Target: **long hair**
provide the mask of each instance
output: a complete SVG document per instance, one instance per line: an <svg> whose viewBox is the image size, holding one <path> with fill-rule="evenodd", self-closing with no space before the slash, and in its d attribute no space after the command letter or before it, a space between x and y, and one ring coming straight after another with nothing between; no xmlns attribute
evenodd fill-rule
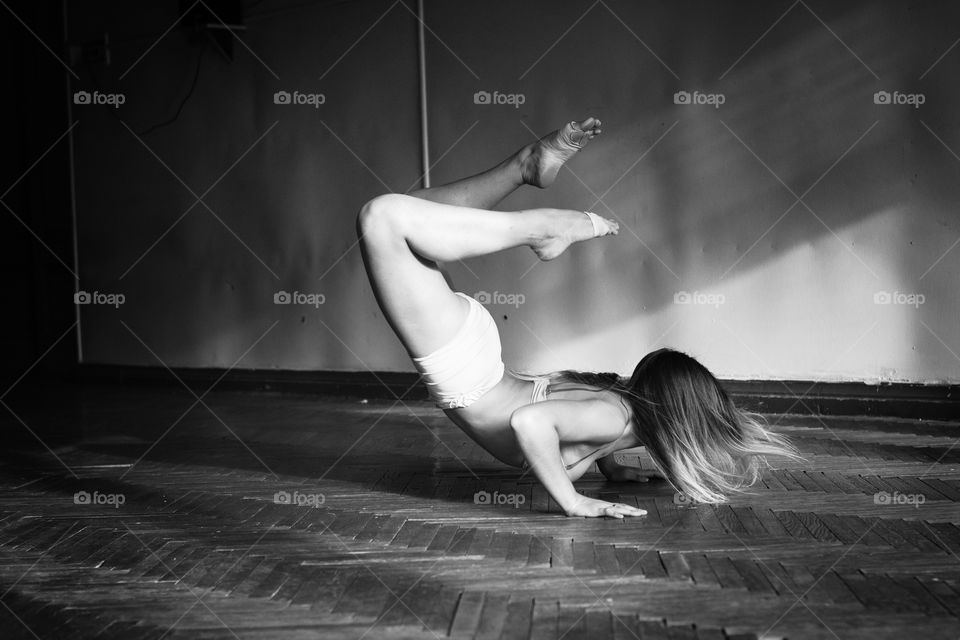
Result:
<svg viewBox="0 0 960 640"><path fill-rule="evenodd" d="M667 480L680 492L697 502L724 503L730 494L741 492L756 483L763 467L767 465L766 456L783 456L794 459L803 459L787 438L771 432L764 424L762 417L737 408L713 374L693 357L673 349L663 348L648 354L639 362L629 379L613 373L595 373L566 370L549 374L551 385L569 383L593 390L608 390L619 394L632 410L639 440Z"/></svg>

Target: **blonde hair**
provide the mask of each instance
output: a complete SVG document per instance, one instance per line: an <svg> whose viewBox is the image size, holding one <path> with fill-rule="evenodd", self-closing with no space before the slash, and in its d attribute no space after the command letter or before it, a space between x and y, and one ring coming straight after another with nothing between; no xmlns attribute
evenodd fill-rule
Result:
<svg viewBox="0 0 960 640"><path fill-rule="evenodd" d="M742 492L757 482L767 462L767 456L781 456L798 460L803 459L788 439L769 430L761 416L737 408L714 375L693 357L672 349L665 348L647 354L638 364L629 379L616 374L561 371L549 375L551 383L568 382L617 392L632 409L639 439L659 469L676 490L699 503L724 503L731 494Z"/></svg>

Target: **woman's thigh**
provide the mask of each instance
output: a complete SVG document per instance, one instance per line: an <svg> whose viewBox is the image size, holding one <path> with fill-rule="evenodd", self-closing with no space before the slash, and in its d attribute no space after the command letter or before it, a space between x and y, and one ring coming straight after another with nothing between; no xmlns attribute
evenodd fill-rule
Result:
<svg viewBox="0 0 960 640"><path fill-rule="evenodd" d="M402 238L385 233L368 233L360 237L364 262L377 300L388 322L412 357L422 357L445 345L456 335L466 319L470 304L453 292L436 263L416 255Z"/></svg>

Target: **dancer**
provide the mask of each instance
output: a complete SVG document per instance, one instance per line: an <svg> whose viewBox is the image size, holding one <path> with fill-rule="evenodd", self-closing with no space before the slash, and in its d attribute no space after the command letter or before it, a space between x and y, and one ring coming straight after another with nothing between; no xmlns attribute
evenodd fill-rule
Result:
<svg viewBox="0 0 960 640"><path fill-rule="evenodd" d="M644 445L661 474L679 491L699 502L718 502L756 482L766 455L798 456L790 444L735 407L714 376L693 357L666 348L648 354L639 363L630 378L568 370L541 376L522 375L504 368L498 331L490 313L475 299L450 289L438 265L527 245L542 261L554 259L573 243L618 233L618 223L589 212L547 208L510 212L490 210L514 190L524 184L545 188L553 183L562 165L601 132L601 121L593 117L571 123L525 147L488 171L449 184L410 193L378 195L360 210L357 226L365 265L379 306L425 381L433 400L464 432L504 464L531 469L568 516L606 517L642 516L646 510L589 498L577 492L573 484L595 462L608 480L645 480L654 475L616 463L614 452Z"/></svg>

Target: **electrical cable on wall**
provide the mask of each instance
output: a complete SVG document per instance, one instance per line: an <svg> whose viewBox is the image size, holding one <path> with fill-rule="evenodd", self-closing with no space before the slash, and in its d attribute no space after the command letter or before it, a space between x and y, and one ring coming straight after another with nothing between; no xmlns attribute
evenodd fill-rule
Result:
<svg viewBox="0 0 960 640"><path fill-rule="evenodd" d="M192 81L187 93L181 101L174 115L167 120L157 123L138 133L139 136L144 136L152 132L175 122L181 114L184 107L192 96L195 90L199 76L205 50L205 46L201 46L198 56Z"/></svg>
<svg viewBox="0 0 960 640"><path fill-rule="evenodd" d="M186 93L179 103L175 112L170 118L156 123L140 131L136 131L138 136L145 136L159 129L174 123L180 116L184 108L194 93L197 85L204 55L206 48L206 44L201 44L198 54L191 83ZM98 80L95 72L88 61L85 65L94 86L97 90L102 92L103 87ZM121 118L112 110L107 111L117 120L123 122Z"/></svg>

